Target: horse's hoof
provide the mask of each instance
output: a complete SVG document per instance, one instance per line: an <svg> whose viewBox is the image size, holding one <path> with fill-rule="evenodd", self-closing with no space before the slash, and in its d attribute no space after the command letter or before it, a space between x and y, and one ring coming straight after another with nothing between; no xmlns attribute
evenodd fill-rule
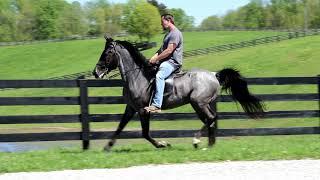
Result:
<svg viewBox="0 0 320 180"><path fill-rule="evenodd" d="M106 152L110 152L111 148L111 146L107 145L102 149Z"/></svg>
<svg viewBox="0 0 320 180"><path fill-rule="evenodd" d="M198 144L193 144L194 148L197 149L199 147Z"/></svg>
<svg viewBox="0 0 320 180"><path fill-rule="evenodd" d="M193 144L194 148L198 148L199 144L201 143L201 140L197 138L193 138Z"/></svg>
<svg viewBox="0 0 320 180"><path fill-rule="evenodd" d="M169 143L165 141L161 141L159 142L158 143L158 148L160 148L171 147L171 143L170 145Z"/></svg>

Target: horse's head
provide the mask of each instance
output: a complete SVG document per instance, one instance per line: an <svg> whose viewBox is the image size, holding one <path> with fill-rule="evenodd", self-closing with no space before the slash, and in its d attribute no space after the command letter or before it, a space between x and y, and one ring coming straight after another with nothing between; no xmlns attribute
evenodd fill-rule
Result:
<svg viewBox="0 0 320 180"><path fill-rule="evenodd" d="M111 71L117 68L119 64L119 60L117 56L116 48L117 44L112 38L107 35L105 35L106 42L105 47L92 73L95 77L96 78L102 78Z"/></svg>

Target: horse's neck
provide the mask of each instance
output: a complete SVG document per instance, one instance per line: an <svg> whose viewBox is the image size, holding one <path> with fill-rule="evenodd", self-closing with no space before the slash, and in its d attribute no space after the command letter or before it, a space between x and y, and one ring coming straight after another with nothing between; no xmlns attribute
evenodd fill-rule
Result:
<svg viewBox="0 0 320 180"><path fill-rule="evenodd" d="M149 81L144 75L144 69L138 65L136 63L133 59L129 54L124 55L120 54L121 58L120 57L119 68L121 75L122 79L127 87L130 89L140 89L144 87L144 86L148 86L149 82Z"/></svg>

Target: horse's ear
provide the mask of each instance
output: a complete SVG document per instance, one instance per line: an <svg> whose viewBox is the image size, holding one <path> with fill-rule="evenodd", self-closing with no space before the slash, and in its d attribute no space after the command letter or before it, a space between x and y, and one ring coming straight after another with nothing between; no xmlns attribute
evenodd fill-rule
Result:
<svg viewBox="0 0 320 180"><path fill-rule="evenodd" d="M104 35L104 39L105 38L107 42L112 42L113 40L111 36L110 37L107 33Z"/></svg>

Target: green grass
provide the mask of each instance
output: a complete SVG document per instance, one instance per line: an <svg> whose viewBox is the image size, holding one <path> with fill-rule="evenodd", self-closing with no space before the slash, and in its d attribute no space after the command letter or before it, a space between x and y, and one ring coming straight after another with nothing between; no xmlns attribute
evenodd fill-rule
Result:
<svg viewBox="0 0 320 180"><path fill-rule="evenodd" d="M45 43L20 46L0 47L0 54L1 67L0 71L0 79L46 79L52 77L67 75L80 72L91 70L97 62L104 47L105 40L101 38L102 39L60 42L52 43ZM222 31L220 32L211 31L207 32L184 32L185 46L185 50L189 50L207 47L216 45L253 39L255 38L280 34L280 32L262 32L258 31L248 32L243 31L227 32ZM152 56L160 46L160 42L162 41L163 35L159 35L151 40L157 42L158 47L143 52L148 57Z"/></svg>
<svg viewBox="0 0 320 180"><path fill-rule="evenodd" d="M320 41L320 36L313 36L294 40L283 41L278 43L273 43L265 45L225 52L218 53L204 56L199 56L185 61L184 66L185 69L200 68L204 68L208 70L215 71L219 70L225 67L236 67L244 76L251 77L266 77L289 76L315 76L320 74L319 68L320 66L319 60L320 52L320 48L318 45Z"/></svg>
<svg viewBox="0 0 320 180"><path fill-rule="evenodd" d="M279 136L257 137L233 138L219 138L215 147L206 151L202 150L194 150L191 145L191 140L187 139L190 143L185 143L186 139L169 139L173 146L167 149L156 149L149 144L133 143L129 145L119 145L114 147L110 153L104 153L101 148L95 147L88 151L84 151L77 149L60 149L44 151L39 151L16 153L0 153L0 173L28 171L47 171L71 169L109 168L129 167L134 165L159 164L198 162L212 162L246 160L272 160L279 159L283 160L298 159L320 159L320 137L311 135L309 136ZM206 147L205 142L201 147Z"/></svg>

